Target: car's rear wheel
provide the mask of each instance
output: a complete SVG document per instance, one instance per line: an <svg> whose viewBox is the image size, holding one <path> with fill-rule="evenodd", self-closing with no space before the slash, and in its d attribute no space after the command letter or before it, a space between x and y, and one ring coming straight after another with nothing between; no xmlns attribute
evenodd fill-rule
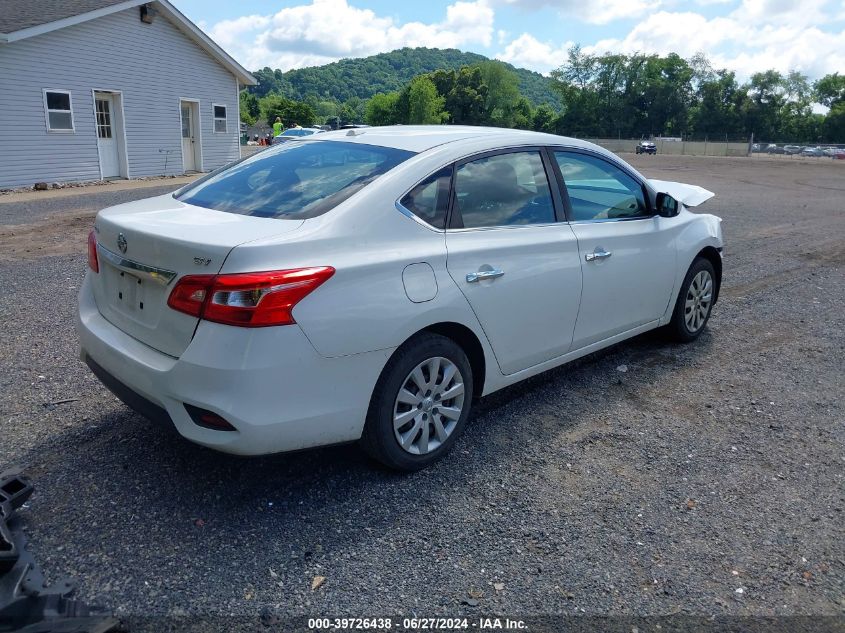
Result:
<svg viewBox="0 0 845 633"><path fill-rule="evenodd" d="M680 289L671 321L667 326L667 330L674 339L681 342L689 342L698 338L709 320L716 294L716 277L712 263L704 258L697 258L691 266Z"/></svg>
<svg viewBox="0 0 845 633"><path fill-rule="evenodd" d="M390 468L407 471L419 470L442 458L451 448L462 432L469 414L473 393L472 369L465 353L454 341L441 335L426 333L412 338L397 350L388 362L377 383L371 401L361 443L365 450L373 457Z"/></svg>

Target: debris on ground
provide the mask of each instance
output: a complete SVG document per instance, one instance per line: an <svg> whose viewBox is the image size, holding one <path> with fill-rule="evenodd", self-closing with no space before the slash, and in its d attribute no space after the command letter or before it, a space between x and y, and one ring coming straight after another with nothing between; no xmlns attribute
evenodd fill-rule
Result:
<svg viewBox="0 0 845 633"><path fill-rule="evenodd" d="M39 566L27 548L27 541L20 527L16 512L27 501L34 491L32 484L17 468L0 473L0 630L45 632L52 631L89 631L103 633L116 630L120 622L106 611L69 598L76 588L76 583L69 579L63 579L48 585Z"/></svg>

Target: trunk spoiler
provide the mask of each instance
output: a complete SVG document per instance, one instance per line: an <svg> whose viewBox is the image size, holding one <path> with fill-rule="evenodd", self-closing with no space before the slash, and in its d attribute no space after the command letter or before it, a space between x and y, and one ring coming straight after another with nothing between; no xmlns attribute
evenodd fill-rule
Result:
<svg viewBox="0 0 845 633"><path fill-rule="evenodd" d="M692 207L697 206L715 196L715 193L698 186L676 182L657 180L649 180L649 183L656 192L667 193L687 207Z"/></svg>

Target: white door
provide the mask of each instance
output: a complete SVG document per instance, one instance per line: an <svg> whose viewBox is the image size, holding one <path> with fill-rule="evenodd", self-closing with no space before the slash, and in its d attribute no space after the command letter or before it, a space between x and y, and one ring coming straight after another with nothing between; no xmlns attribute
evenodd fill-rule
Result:
<svg viewBox="0 0 845 633"><path fill-rule="evenodd" d="M103 178L120 177L119 151L115 125L115 107L113 95L105 93L95 93L95 105L98 151L101 169Z"/></svg>
<svg viewBox="0 0 845 633"><path fill-rule="evenodd" d="M548 179L539 151L521 151L493 155L459 165L455 173L452 219L446 237L448 270L475 312L504 374L512 374L566 353L570 348L577 315L581 290L581 271L576 240L569 224L557 222Z"/></svg>
<svg viewBox="0 0 845 633"><path fill-rule="evenodd" d="M654 215L649 209L642 184L616 166L600 157L588 153L555 151L554 155L563 177L570 208L571 227L577 237L583 273L583 288L580 308L573 341L574 350L656 320L665 313L672 293L676 267L675 221Z"/></svg>
<svg viewBox="0 0 845 633"><path fill-rule="evenodd" d="M194 105L192 102L181 102L181 127L182 145L183 171L197 171L196 150L196 132L197 124Z"/></svg>

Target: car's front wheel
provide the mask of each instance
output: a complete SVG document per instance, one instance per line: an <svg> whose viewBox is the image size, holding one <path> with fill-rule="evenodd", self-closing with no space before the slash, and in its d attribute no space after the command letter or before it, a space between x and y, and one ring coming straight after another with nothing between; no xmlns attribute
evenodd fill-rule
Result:
<svg viewBox="0 0 845 633"><path fill-rule="evenodd" d="M716 294L716 279L714 267L709 260L699 257L692 264L680 289L672 319L666 328L672 337L681 342L690 342L696 339L701 333L709 320Z"/></svg>
<svg viewBox="0 0 845 633"><path fill-rule="evenodd" d="M453 340L437 334L425 333L413 338L401 346L389 360L378 381L372 397L361 442L365 450L373 457L390 468L407 471L419 470L442 458L451 448L462 432L469 414L473 393L472 369L465 353Z"/></svg>

